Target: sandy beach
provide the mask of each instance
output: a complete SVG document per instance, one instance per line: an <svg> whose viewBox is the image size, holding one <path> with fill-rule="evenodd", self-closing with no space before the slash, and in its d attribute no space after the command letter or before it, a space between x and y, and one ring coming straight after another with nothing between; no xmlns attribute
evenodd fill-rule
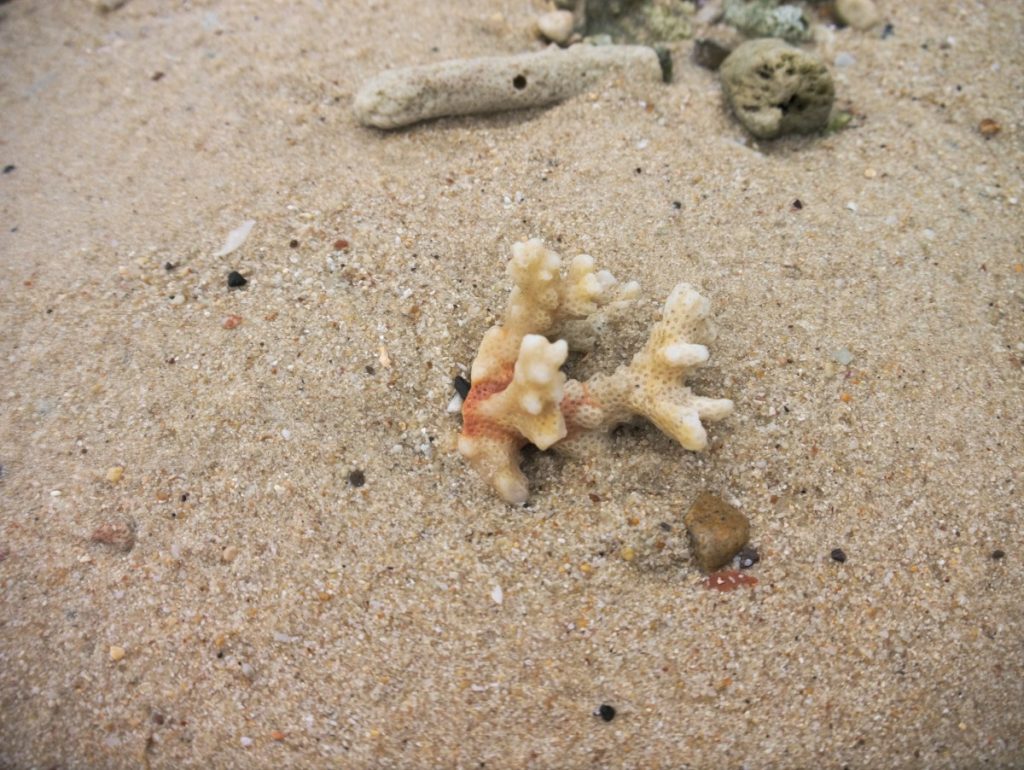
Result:
<svg viewBox="0 0 1024 770"><path fill-rule="evenodd" d="M834 133L755 142L727 111L717 75L690 62L691 41L674 44L671 84L609 80L552 108L432 121L390 133L357 125L350 105L361 83L386 68L541 48L529 30L541 2L165 2L135 0L104 14L85 1L11 0L0 5L0 768L1024 768L1024 9L1018 2L878 2L889 30L824 29L810 46L828 65L851 125ZM513 242L537 236L567 259L582 253L644 291L631 316L567 369L578 377L628 362L675 283L689 281L711 300L718 336L693 389L735 400L735 414L709 427L709 451L689 453L645 422L616 431L608 451L577 461L534 451L523 464L532 486L528 507L503 504L454 450L461 418L447 410L456 375L466 376L484 332L502 316L512 284L504 272ZM682 516L703 490L720 495L749 517L757 586L709 591L692 559ZM255 222L242 247L216 257L232 229ZM231 270L248 282L229 289Z"/></svg>

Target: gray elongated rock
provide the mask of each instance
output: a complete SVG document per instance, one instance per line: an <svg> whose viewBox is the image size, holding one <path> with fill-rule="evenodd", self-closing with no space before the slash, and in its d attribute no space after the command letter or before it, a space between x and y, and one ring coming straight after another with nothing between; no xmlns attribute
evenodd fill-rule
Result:
<svg viewBox="0 0 1024 770"><path fill-rule="evenodd" d="M538 52L517 55L456 60L383 72L366 83L356 95L353 107L357 119L362 125L388 129L401 127L437 117L477 114L550 105L587 90L609 74L616 73L635 81L662 82L662 66L655 51L647 46L603 46L577 45L566 49L552 46Z"/></svg>
<svg viewBox="0 0 1024 770"><path fill-rule="evenodd" d="M759 139L772 139L787 133L810 133L823 129L827 124L835 96L832 78L823 62L816 56L777 39L770 38L747 41L734 50L721 65L720 72L724 92L732 111L750 133Z"/></svg>

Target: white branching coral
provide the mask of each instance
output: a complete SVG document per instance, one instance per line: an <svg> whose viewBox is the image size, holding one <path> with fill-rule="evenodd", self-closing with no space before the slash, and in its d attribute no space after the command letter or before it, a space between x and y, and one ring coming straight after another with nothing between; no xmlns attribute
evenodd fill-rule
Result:
<svg viewBox="0 0 1024 770"><path fill-rule="evenodd" d="M561 369L571 346L585 348L600 331L595 314L599 311L620 309L639 295L637 283L619 284L608 271L596 271L591 256L576 256L563 277L560 257L536 239L514 245L508 271L515 284L502 322L486 332L471 371L472 386L462 407L463 429L458 442L459 451L503 500L518 505L528 500L529 485L520 468L522 446L529 444L580 455L615 426L642 415L688 450L705 449L707 438L702 421L718 421L731 414L733 402L697 396L684 383L689 373L709 360L707 345L712 339L708 301L687 284L678 284L666 301L661 320L655 324L643 349L612 374L597 375L583 382L566 378Z"/></svg>

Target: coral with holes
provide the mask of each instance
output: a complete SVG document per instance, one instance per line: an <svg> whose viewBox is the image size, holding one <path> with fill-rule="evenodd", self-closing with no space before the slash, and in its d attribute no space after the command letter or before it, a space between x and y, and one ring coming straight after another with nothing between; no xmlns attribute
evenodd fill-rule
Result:
<svg viewBox="0 0 1024 770"><path fill-rule="evenodd" d="M462 407L463 427L457 449L503 500L516 505L528 500L528 481L520 469L521 450L527 443L576 455L591 451L611 429L638 416L645 417L688 450L704 449L708 440L701 420L718 421L732 412L733 401L696 396L685 384L686 375L709 360L706 344L714 337L708 320L709 302L688 284L677 284L665 304L661 320L654 325L646 345L626 364L611 374L599 374L583 382L567 378L561 370L570 348L586 349L600 332L600 316L622 311L640 295L637 283L619 284L608 271L597 271L590 255L574 257L564 275L560 257L536 239L514 244L508 271L515 285L502 323L487 330L471 370L472 386Z"/></svg>

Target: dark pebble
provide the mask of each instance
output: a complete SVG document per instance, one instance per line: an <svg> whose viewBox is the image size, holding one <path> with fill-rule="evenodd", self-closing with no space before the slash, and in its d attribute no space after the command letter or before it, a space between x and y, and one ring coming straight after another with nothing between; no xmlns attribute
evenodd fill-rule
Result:
<svg viewBox="0 0 1024 770"><path fill-rule="evenodd" d="M894 35L894 25L891 23L886 23L883 28L881 35L881 39L886 39Z"/></svg>
<svg viewBox="0 0 1024 770"><path fill-rule="evenodd" d="M837 548L832 550L830 555L833 560L839 563L845 563L847 559L845 552L841 548Z"/></svg>
<svg viewBox="0 0 1024 770"><path fill-rule="evenodd" d="M7 174L11 173L16 170L16 166L12 164L9 164L3 167L3 174Z"/></svg>
<svg viewBox="0 0 1024 770"><path fill-rule="evenodd" d="M348 483L354 487L362 487L366 482L364 471L357 469L350 472L348 476Z"/></svg>
<svg viewBox="0 0 1024 770"><path fill-rule="evenodd" d="M677 200L672 202L672 206L674 210L681 210L682 206L682 202Z"/></svg>
<svg viewBox="0 0 1024 770"><path fill-rule="evenodd" d="M802 210L803 204L800 199L795 199L792 204L792 208L795 210Z"/></svg>
<svg viewBox="0 0 1024 770"><path fill-rule="evenodd" d="M995 549L991 554L991 558L995 560L1002 560L1005 556L1005 552L1000 549Z"/></svg>
<svg viewBox="0 0 1024 770"><path fill-rule="evenodd" d="M760 562L760 558L759 553L756 548L748 547L741 550L738 555L739 559L739 565L741 569L747 569Z"/></svg>
<svg viewBox="0 0 1024 770"><path fill-rule="evenodd" d="M454 388L461 398L466 399L471 388L471 383L465 378L460 375L454 378L453 383Z"/></svg>
<svg viewBox="0 0 1024 770"><path fill-rule="evenodd" d="M227 277L227 283L229 288L239 288L245 286L248 282L246 278L236 271L230 271Z"/></svg>
<svg viewBox="0 0 1024 770"><path fill-rule="evenodd" d="M612 706L607 704L602 704L598 709L596 713L603 721L608 722L612 721L615 717L616 713L616 709Z"/></svg>
<svg viewBox="0 0 1024 770"><path fill-rule="evenodd" d="M164 269L169 272L174 270L175 268L176 270L177 265L169 261L164 263Z"/></svg>
<svg viewBox="0 0 1024 770"><path fill-rule="evenodd" d="M728 48L713 40L709 39L697 39L694 44L692 57L695 64L712 71L717 71L724 60L728 57L731 52Z"/></svg>
<svg viewBox="0 0 1024 770"><path fill-rule="evenodd" d="M290 248L294 249L299 247L300 243L298 239L292 239L289 243Z"/></svg>
<svg viewBox="0 0 1024 770"><path fill-rule="evenodd" d="M157 82L163 79L165 75L165 73L161 71L156 71L151 77L152 82Z"/></svg>

